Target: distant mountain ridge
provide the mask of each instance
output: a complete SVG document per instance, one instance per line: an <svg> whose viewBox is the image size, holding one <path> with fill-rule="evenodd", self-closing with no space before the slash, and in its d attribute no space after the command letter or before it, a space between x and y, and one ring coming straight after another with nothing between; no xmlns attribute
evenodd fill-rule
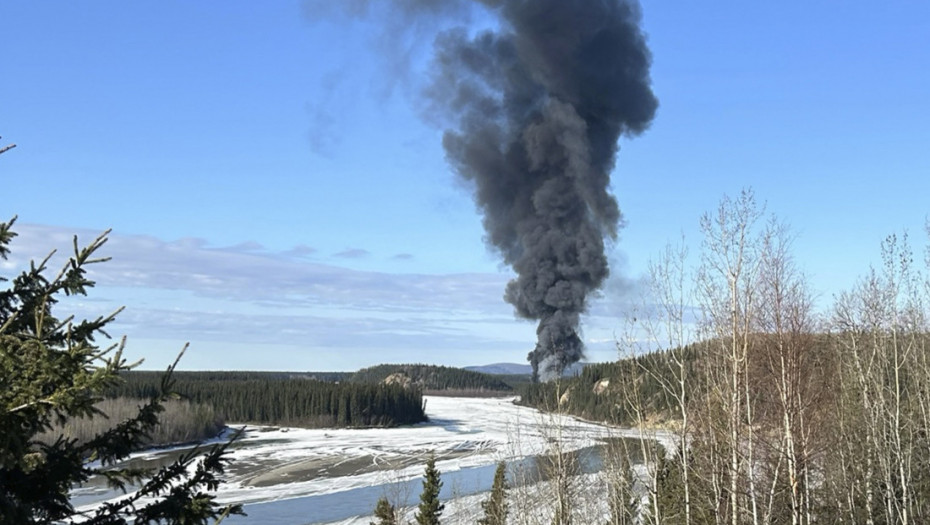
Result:
<svg viewBox="0 0 930 525"><path fill-rule="evenodd" d="M528 375L532 373L532 369L530 365L526 364L510 363L492 363L494 364L483 365L467 366L463 367L464 370L473 371L493 375Z"/></svg>
<svg viewBox="0 0 930 525"><path fill-rule="evenodd" d="M510 363L492 363L494 364L467 366L463 367L464 370L474 371L491 375L532 375L532 368L530 364ZM591 363L583 362L578 362L565 369L562 376L573 376L581 373L582 370Z"/></svg>

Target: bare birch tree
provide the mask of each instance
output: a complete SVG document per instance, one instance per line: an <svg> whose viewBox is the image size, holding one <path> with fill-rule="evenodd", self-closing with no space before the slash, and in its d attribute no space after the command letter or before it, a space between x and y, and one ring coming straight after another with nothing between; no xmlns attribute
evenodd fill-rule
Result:
<svg viewBox="0 0 930 525"><path fill-rule="evenodd" d="M718 406L725 418L722 429L714 428L719 423L712 417L704 419L704 423L711 426L707 430L720 436L709 451L714 454L725 453L727 466L724 480L716 484L718 500L726 496L727 506L718 512L732 525L740 525L747 516L752 523L759 523L757 490L752 470L754 459L754 417L750 400L750 385L747 379L754 318L758 301L756 294L762 261L763 235L758 229L762 214L751 191L745 190L734 200L724 196L715 214L705 214L700 221L704 237L700 268L697 281L699 302L702 307L704 336L711 342L706 360L708 374L708 407Z"/></svg>
<svg viewBox="0 0 930 525"><path fill-rule="evenodd" d="M762 518L763 523L789 522L793 525L808 524L813 521L811 501L811 470L818 459L817 453L823 450L823 435L813 430L821 429L830 385L835 379L833 360L816 340L817 321L813 311L813 300L804 276L795 265L791 251L792 237L787 226L773 220L768 225L764 241L758 291L759 301L754 329L760 344L751 368L750 381L754 384L759 424L764 431L759 434L765 475L760 477L769 488L765 501L766 508Z"/></svg>
<svg viewBox="0 0 930 525"><path fill-rule="evenodd" d="M914 258L906 236L891 235L882 244L882 267L873 270L850 291L841 295L834 309L833 324L837 351L843 366L844 381L841 450L844 455L840 464L848 465L858 460L857 479L843 478L843 484L833 482L835 499L843 501L850 521L858 519L866 523L891 523L898 524L923 523L928 517L928 492L926 466L928 459L928 396L926 386L930 380L927 351L926 301L928 289L926 277L914 266ZM930 264L930 253L925 261Z"/></svg>

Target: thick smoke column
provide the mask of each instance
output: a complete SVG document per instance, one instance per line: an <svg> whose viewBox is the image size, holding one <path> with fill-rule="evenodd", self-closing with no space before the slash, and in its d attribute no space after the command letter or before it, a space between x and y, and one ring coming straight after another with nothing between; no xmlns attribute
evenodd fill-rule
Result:
<svg viewBox="0 0 930 525"><path fill-rule="evenodd" d="M437 40L437 67L431 93L434 102L450 112L456 125L445 132L443 142L449 160L458 174L474 184L476 204L483 210L487 241L518 274L507 286L505 296L520 317L539 321L536 348L528 355L536 379L539 373L554 375L583 356L583 343L579 333L580 315L585 312L589 295L603 284L609 273L604 239L615 239L622 218L616 200L609 191L609 176L615 164L619 135L643 132L653 117L658 103L650 88L650 54L639 26L639 5L621 0L490 0L483 2L501 17L500 29L469 36L463 28L442 33Z"/></svg>

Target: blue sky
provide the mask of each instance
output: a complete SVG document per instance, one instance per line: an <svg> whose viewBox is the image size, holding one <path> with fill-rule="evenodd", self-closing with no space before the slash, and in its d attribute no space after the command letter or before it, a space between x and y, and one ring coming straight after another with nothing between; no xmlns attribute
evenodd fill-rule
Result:
<svg viewBox="0 0 930 525"><path fill-rule="evenodd" d="M8 272L52 247L66 247L74 233L87 240L106 228L114 230L105 252L115 258L96 273L100 288L71 308L89 315L127 305L112 333L129 335L129 355L147 358L146 368L163 368L186 340L193 345L181 367L195 369L349 370L382 362L424 362L457 365L523 360L535 342L535 324L517 319L501 297L510 273L483 244L481 222L467 187L445 165L440 129L428 121L422 95L436 30L458 24L494 24L493 18L481 12L400 27L380 3L362 20L320 10L320 2L182 2L136 3L3 2L0 7L0 136L19 147L0 157L0 213L20 216L14 258L1 266ZM613 341L634 282L665 243L684 234L694 253L699 247L698 219L724 196L748 187L796 232L795 255L825 307L876 260L883 236L907 230L920 243L930 192L930 7L921 2L730 2L643 2L643 24L653 56L652 81L661 105L651 128L638 138L623 139L612 186L627 222L611 252L613 277L584 322L590 360L614 359Z"/></svg>

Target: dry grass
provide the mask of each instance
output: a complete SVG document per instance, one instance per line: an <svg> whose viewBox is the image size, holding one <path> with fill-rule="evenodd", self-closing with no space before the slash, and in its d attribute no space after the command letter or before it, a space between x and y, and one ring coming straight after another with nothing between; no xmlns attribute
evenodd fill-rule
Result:
<svg viewBox="0 0 930 525"><path fill-rule="evenodd" d="M170 400L164 403L165 411L159 415L159 423L145 444L154 446L197 441L214 437L223 429L224 423L215 413L212 407L204 404L195 404L185 400ZM117 398L100 401L95 406L108 417L77 418L69 420L62 426L58 426L38 437L40 441L51 443L60 436L70 439L76 439L82 443L128 419L135 416L146 400L127 398Z"/></svg>

